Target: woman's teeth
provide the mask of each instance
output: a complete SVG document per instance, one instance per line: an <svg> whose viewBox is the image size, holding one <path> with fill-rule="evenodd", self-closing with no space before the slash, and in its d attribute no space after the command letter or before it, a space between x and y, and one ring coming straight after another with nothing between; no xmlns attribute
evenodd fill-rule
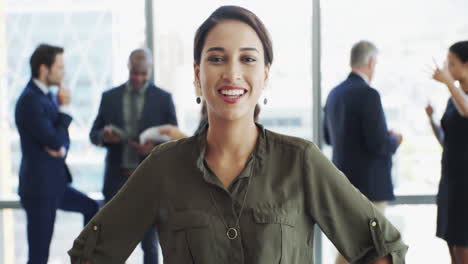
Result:
<svg viewBox="0 0 468 264"><path fill-rule="evenodd" d="M240 96L244 94L245 92L245 90L241 89L236 90L234 89L230 89L228 90L221 90L221 94L227 96Z"/></svg>

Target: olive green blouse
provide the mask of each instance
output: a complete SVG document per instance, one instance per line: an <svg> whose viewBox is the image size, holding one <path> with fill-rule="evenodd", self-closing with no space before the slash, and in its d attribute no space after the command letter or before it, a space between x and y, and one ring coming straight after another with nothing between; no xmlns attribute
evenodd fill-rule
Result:
<svg viewBox="0 0 468 264"><path fill-rule="evenodd" d="M271 132L258 125L261 132L255 149L242 172L228 188L224 188L218 178L209 170L204 161L206 141L206 129L193 137L167 143L156 147L151 154L138 168L121 190L90 222L75 241L69 254L73 263L82 263L89 259L93 264L110 263L124 263L151 225L155 225L158 231L165 264L217 264L221 263L266 264L278 263L293 264L313 263L313 236L314 224L318 225L344 256L352 263L370 263L378 257L391 255L394 264L403 264L407 246L402 243L400 234L395 228L347 179L320 151L314 144L308 141ZM234 239L229 239L227 233L229 227L235 227L238 234ZM229 235L233 238L236 232L232 230Z"/></svg>

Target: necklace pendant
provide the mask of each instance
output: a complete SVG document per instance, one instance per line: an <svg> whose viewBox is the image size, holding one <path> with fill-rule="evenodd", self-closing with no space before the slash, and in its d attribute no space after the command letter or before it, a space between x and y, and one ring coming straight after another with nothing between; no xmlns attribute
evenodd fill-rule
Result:
<svg viewBox="0 0 468 264"><path fill-rule="evenodd" d="M238 230L237 232L236 228L232 227L228 229L226 234L227 234L228 239L232 240L236 239L238 235Z"/></svg>

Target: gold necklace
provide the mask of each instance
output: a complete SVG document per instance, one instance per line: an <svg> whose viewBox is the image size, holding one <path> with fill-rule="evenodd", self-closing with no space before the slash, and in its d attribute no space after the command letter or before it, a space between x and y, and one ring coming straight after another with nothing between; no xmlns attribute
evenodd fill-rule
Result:
<svg viewBox="0 0 468 264"><path fill-rule="evenodd" d="M218 207L211 190L209 189L210 196L214 206L226 229L226 234L229 240L233 240L237 238L240 228L239 224L241 215L242 215L246 200L247 195L249 190L250 183L251 181L253 168L254 164L253 163L253 159L252 161L249 178L244 197L239 214L240 215L236 215L237 218L234 226L233 227L229 227L226 222L223 215Z"/></svg>

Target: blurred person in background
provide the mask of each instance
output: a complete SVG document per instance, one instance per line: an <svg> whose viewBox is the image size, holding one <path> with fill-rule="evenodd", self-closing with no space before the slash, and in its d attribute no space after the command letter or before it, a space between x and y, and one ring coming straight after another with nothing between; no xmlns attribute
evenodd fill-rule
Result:
<svg viewBox="0 0 468 264"><path fill-rule="evenodd" d="M439 126L433 118L433 107L429 104L425 109L435 136L443 148L442 161L442 172L437 199L438 212L436 236L446 240L453 264L468 264L468 41L461 41L452 45L449 49L446 61L443 68L439 68L436 63L432 76L433 79L445 85L451 94Z"/></svg>
<svg viewBox="0 0 468 264"><path fill-rule="evenodd" d="M28 264L46 264L49 256L49 248L53 233L56 214L57 209L81 213L84 217L84 225L88 222L98 210L98 204L88 197L71 186L71 175L65 161L70 147L70 141L68 131L72 118L69 113L69 107L71 100L71 93L62 83L65 71L63 48L41 43L35 50L30 59L30 64L32 77L21 94L16 104L15 119L20 138L22 155L19 173L19 193L21 205L25 209L27 220L28 258ZM51 92L51 86L59 86L57 96Z"/></svg>
<svg viewBox="0 0 468 264"><path fill-rule="evenodd" d="M141 162L159 142L151 141L139 142L139 136L142 132L151 127L169 124L176 126L177 122L175 108L171 94L155 86L149 79L153 65L153 57L148 49L137 49L131 52L128 62L129 76L128 81L121 85L103 93L97 116L90 132L90 138L92 143L98 146L102 146L107 149L103 193L107 204L121 188ZM144 254L144 264L158 264L158 240L155 228L151 226L146 233L141 244Z"/></svg>
<svg viewBox="0 0 468 264"><path fill-rule="evenodd" d="M391 177L392 158L402 141L402 135L393 131L388 130L379 92L370 86L374 75L377 59L378 50L373 43L366 41L361 41L352 46L350 60L351 72L346 80L333 89L328 96L324 110L324 118L323 125L325 142L333 147L333 162L346 176L355 187L360 191L383 213L388 201L395 199ZM339 253L335 264L343 264L348 263Z"/></svg>

